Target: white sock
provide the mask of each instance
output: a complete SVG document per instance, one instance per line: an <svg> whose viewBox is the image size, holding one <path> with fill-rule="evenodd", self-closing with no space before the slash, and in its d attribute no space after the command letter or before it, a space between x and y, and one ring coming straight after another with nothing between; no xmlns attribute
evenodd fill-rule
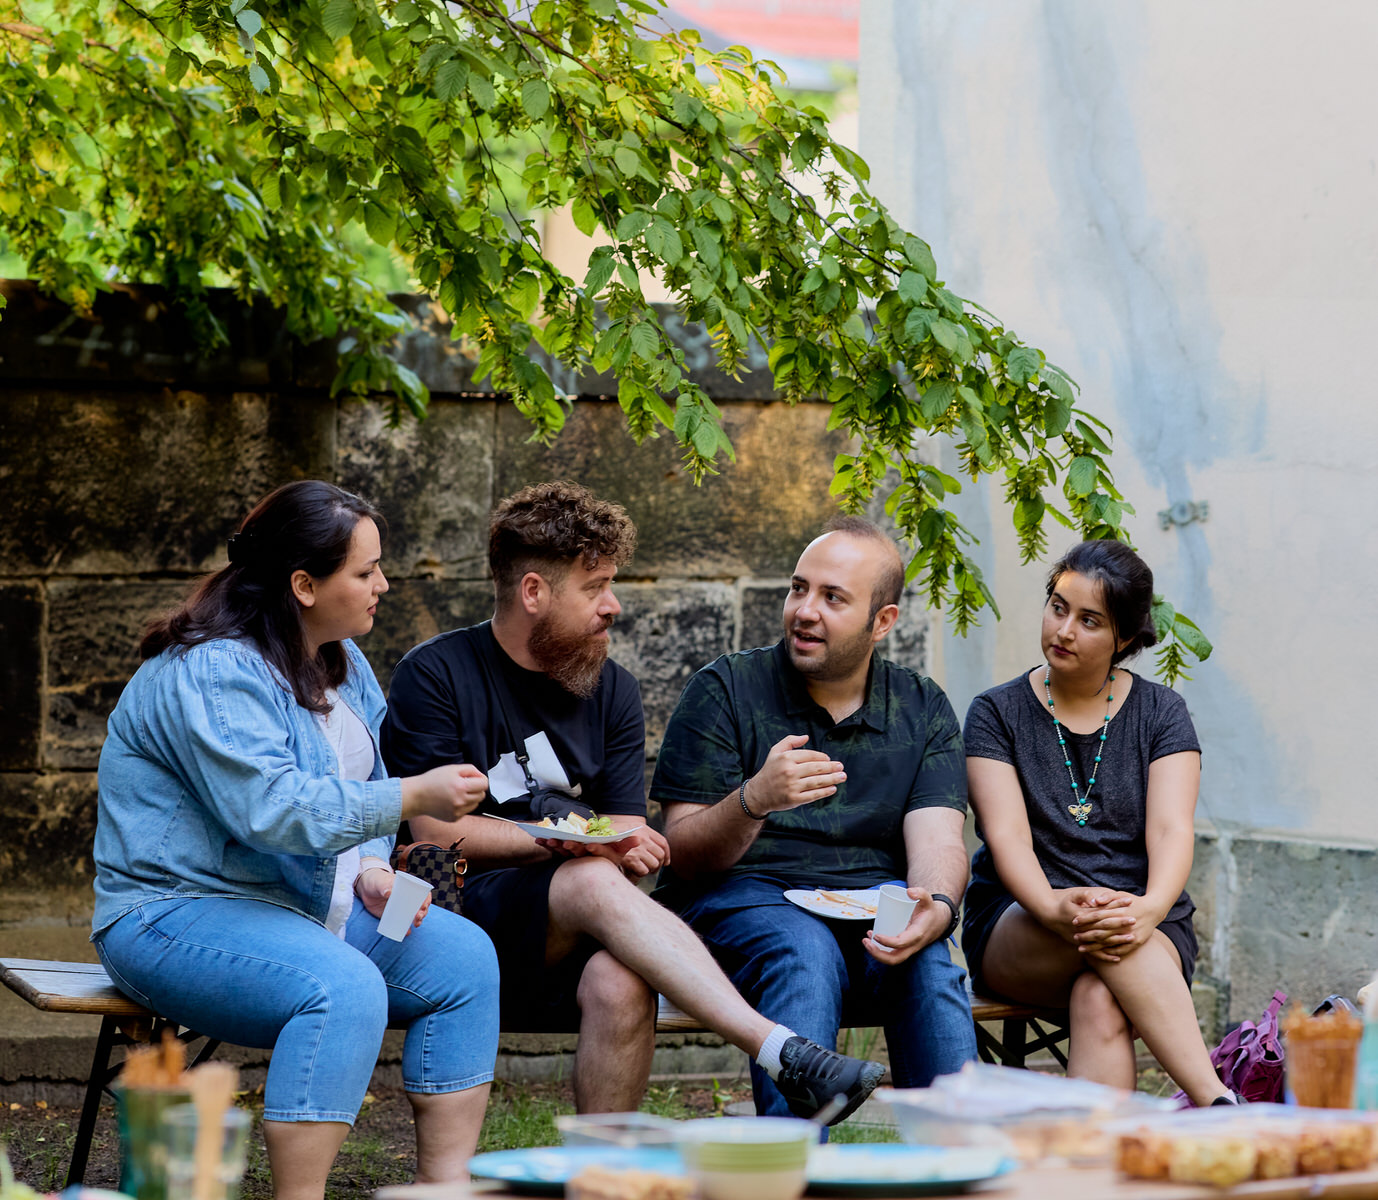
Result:
<svg viewBox="0 0 1378 1200"><path fill-rule="evenodd" d="M756 1057L756 1062L769 1076L773 1081L778 1079L782 1066L780 1058L780 1052L786 1042L792 1037L796 1036L793 1031L782 1025L776 1024L766 1039Z"/></svg>

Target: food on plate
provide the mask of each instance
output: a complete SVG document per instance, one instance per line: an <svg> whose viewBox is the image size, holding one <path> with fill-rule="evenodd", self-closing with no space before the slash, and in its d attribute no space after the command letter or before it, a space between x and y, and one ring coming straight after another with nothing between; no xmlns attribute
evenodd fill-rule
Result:
<svg viewBox="0 0 1378 1200"><path fill-rule="evenodd" d="M1171 1138L1168 1161L1168 1178L1176 1182L1209 1184L1222 1187L1234 1185L1253 1178L1257 1163L1257 1150L1254 1138L1240 1131L1235 1133L1177 1134Z"/></svg>
<svg viewBox="0 0 1378 1200"><path fill-rule="evenodd" d="M1375 1126L1366 1118L1305 1119L1305 1110L1295 1110L1297 1117L1278 1118L1271 1115L1252 1119L1245 1115L1212 1122L1204 1129L1200 1118L1192 1122L1197 1128L1186 1128L1180 1118L1156 1127L1145 1126L1119 1135L1116 1149L1116 1165L1123 1174L1138 1179L1168 1179L1225 1186L1248 1178L1266 1180L1368 1168L1375 1155ZM1241 1175L1246 1158L1252 1162L1249 1175ZM1247 1155L1241 1147L1251 1147Z"/></svg>
<svg viewBox="0 0 1378 1200"><path fill-rule="evenodd" d="M548 815L536 824L542 828L548 828L558 832L581 834L591 836L611 836L616 832L609 817L595 815L587 819L576 813L570 813L554 821Z"/></svg>
<svg viewBox="0 0 1378 1200"><path fill-rule="evenodd" d="M1170 1154L1169 1139L1145 1128L1119 1136L1114 1163L1120 1172L1133 1178L1144 1179L1166 1179L1168 1175Z"/></svg>
<svg viewBox="0 0 1378 1200"><path fill-rule="evenodd" d="M850 894L820 889L815 889L815 895L821 900L841 905L848 915L854 915L865 914L873 916L878 912L876 903L859 898L856 894Z"/></svg>
<svg viewBox="0 0 1378 1200"><path fill-rule="evenodd" d="M634 1169L617 1170L597 1165L588 1165L567 1181L566 1196L573 1200L689 1200L692 1190L690 1179Z"/></svg>
<svg viewBox="0 0 1378 1200"><path fill-rule="evenodd" d="M1300 1131L1297 1152L1297 1170L1303 1174L1320 1174L1335 1171L1362 1169L1370 1165L1374 1152L1373 1126L1365 1121L1357 1119L1352 1121L1307 1122Z"/></svg>
<svg viewBox="0 0 1378 1200"><path fill-rule="evenodd" d="M1255 1135L1257 1155L1255 1179L1268 1179L1289 1178L1299 1173L1299 1162L1300 1134L1296 1131L1270 1127L1262 1136Z"/></svg>

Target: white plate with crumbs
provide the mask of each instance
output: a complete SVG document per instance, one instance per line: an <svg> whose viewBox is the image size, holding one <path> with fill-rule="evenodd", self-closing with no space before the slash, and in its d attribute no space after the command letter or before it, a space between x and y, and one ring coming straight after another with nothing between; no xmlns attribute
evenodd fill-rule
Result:
<svg viewBox="0 0 1378 1200"><path fill-rule="evenodd" d="M783 892L786 899L816 915L831 919L858 920L873 921L876 915L879 889L800 889L793 889Z"/></svg>

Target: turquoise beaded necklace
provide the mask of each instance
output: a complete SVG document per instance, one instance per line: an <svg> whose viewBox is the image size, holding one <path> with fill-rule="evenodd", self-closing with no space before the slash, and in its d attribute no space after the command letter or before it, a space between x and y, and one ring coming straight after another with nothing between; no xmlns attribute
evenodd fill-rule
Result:
<svg viewBox="0 0 1378 1200"><path fill-rule="evenodd" d="M1090 795L1096 781L1095 774L1102 760L1109 722L1111 721L1110 708L1113 701L1113 692L1107 696L1107 710L1103 720L1092 771L1084 797L1080 791L1075 776L1073 766L1060 723L1055 713L1050 684L1050 665L1045 670L1044 684L1047 701L1057 737L1064 756L1064 764L1067 768L1076 803L1068 807L1068 812L1077 822L1078 826L1085 826L1091 812ZM1108 683L1113 685L1116 676L1111 672Z"/></svg>

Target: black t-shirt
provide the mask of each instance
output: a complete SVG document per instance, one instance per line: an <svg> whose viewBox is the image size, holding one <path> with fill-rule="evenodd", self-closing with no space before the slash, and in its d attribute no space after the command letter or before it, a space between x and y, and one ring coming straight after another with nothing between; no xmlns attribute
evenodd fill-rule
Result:
<svg viewBox="0 0 1378 1200"><path fill-rule="evenodd" d="M1183 699L1170 689L1135 675L1128 695L1110 725L1100 765L1091 773L1101 735L1064 732L1082 796L1093 772L1096 780L1090 799L1093 808L1085 826L1079 826L1067 808L1075 802L1067 769L1047 705L1035 695L1025 673L974 698L964 726L965 755L1007 762L1015 767L1025 800L1035 853L1050 885L1056 889L1081 886L1101 886L1142 896L1148 881L1148 858L1145 840L1147 782L1150 764L1159 757L1201 749ZM989 851L983 843L973 858L968 910L974 909L977 895L1002 890ZM1171 921L1189 915L1194 907L1185 890L1165 918ZM1130 673L1121 668L1115 673L1122 677Z"/></svg>
<svg viewBox="0 0 1378 1200"><path fill-rule="evenodd" d="M488 621L478 625L444 633L412 649L398 665L392 677L381 741L382 754L393 775L412 776L444 764L468 762L490 776L490 791L479 811L502 813L502 796L526 790L513 754L520 736L530 755L530 767L539 782L578 797L600 814L645 815L644 768L644 720L638 684L630 673L610 660L604 665L598 688L587 700L573 695L544 674L518 666L498 645ZM522 820L526 814L507 811Z"/></svg>

